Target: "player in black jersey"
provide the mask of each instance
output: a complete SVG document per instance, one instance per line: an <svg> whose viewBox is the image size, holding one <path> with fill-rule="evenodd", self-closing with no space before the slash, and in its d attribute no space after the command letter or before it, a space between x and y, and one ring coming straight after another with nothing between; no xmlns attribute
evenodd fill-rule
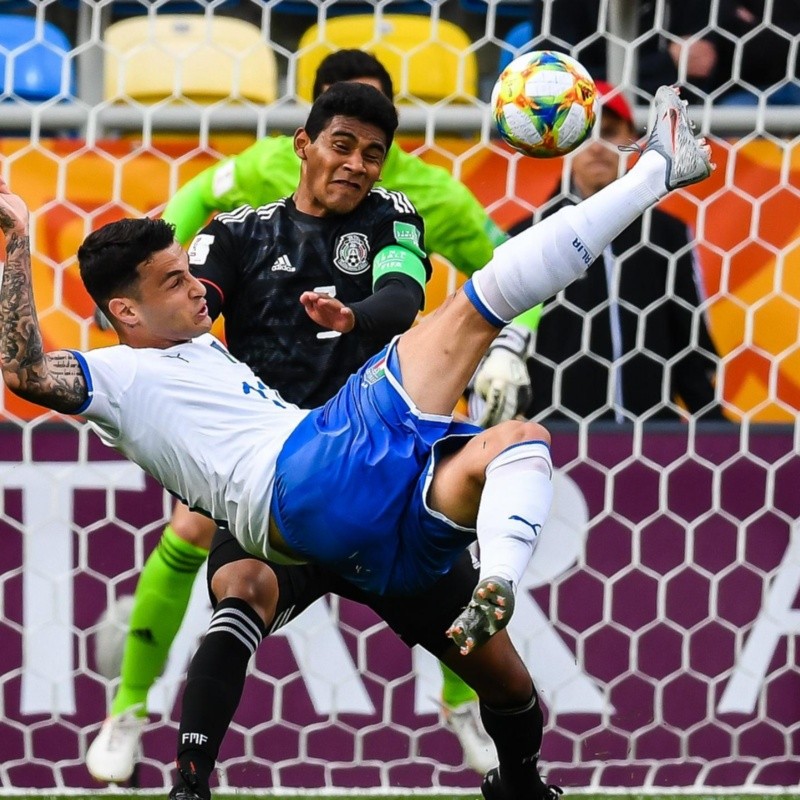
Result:
<svg viewBox="0 0 800 800"><path fill-rule="evenodd" d="M370 188L375 179L366 168L357 176L345 160L342 179L336 171L334 183L351 183L342 197L326 198L319 205L319 213L309 213L314 204L301 202L299 193L255 210L245 206L233 212L220 214L196 236L189 249L190 268L206 286L210 314L225 316L226 342L232 354L245 363L288 400L302 407L315 407L330 398L359 367L393 337L409 328L424 300L424 287L432 269L424 250L423 222L403 193ZM298 299L303 292L313 290L339 299L347 309L343 331L326 331L310 319ZM330 137L334 150L354 150L356 141L348 130L339 130ZM299 148L307 150L309 160L317 158L301 135ZM304 161L304 177L319 167ZM378 176L380 160L376 158L373 174ZM350 211L351 195L360 202Z"/></svg>

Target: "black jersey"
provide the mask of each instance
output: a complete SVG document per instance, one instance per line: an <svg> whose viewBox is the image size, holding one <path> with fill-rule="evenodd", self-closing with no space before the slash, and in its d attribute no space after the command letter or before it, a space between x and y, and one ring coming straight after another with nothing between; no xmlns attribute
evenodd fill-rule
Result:
<svg viewBox="0 0 800 800"><path fill-rule="evenodd" d="M329 293L348 306L373 294L372 262L378 251L394 243L418 253L424 251L423 224L410 201L401 192L373 189L356 209L348 214L314 217L298 211L290 197L256 209L246 206L217 216L194 239L189 249L191 271L208 286L208 306L212 317L224 314L226 344L235 357L248 364L261 379L286 399L302 407L316 407L332 396L355 370L387 343L356 328L343 336L323 328L311 320L298 299L303 292L311 290ZM429 260L423 256L427 279L432 271Z"/></svg>

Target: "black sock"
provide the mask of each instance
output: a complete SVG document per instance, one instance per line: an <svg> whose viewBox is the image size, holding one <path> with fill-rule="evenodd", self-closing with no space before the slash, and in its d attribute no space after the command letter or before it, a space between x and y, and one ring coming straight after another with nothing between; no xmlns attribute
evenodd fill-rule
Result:
<svg viewBox="0 0 800 800"><path fill-rule="evenodd" d="M542 740L544 718L535 690L531 701L521 708L502 710L493 709L480 703L481 718L487 732L494 742L497 749L501 781L506 792L511 796L536 797L544 787L537 766Z"/></svg>
<svg viewBox="0 0 800 800"><path fill-rule="evenodd" d="M264 626L258 614L243 600L232 598L221 601L216 607L204 639L191 661L183 696L178 741L177 764L179 768L195 773L202 787L206 787L222 742L241 698L248 663L264 635Z"/></svg>

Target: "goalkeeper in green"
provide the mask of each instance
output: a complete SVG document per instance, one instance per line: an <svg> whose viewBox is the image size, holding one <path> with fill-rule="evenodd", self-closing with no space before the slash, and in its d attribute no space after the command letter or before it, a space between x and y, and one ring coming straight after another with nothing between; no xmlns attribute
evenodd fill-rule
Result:
<svg viewBox="0 0 800 800"><path fill-rule="evenodd" d="M129 779L134 769L141 733L146 720L146 703L149 690L163 670L173 640L184 617L197 571L204 564L216 526L179 503L156 548L147 560L137 586L123 655L120 683L104 725L87 752L87 768L98 781L121 782ZM469 190L441 167L430 165L393 144L389 149L382 171L382 188L401 190L412 202L425 223L426 250L441 255L469 276L488 262L495 247L507 238ZM292 136L262 138L242 153L209 168L185 184L168 203L162 217L176 226L176 238L186 246L214 213L229 211L247 205L257 208L292 194L300 181L300 160L295 153ZM443 680L442 704L444 720L461 742L467 765L482 775L496 763L493 745L481 726L476 693L442 664ZM482 423L493 424L514 415L519 404L528 402L524 395L527 372L521 359L507 346L521 337L502 336L483 366L486 408ZM343 50L326 57L318 69L314 89L315 98L335 82L353 80L369 83L392 99L392 78L376 58L359 50Z"/></svg>

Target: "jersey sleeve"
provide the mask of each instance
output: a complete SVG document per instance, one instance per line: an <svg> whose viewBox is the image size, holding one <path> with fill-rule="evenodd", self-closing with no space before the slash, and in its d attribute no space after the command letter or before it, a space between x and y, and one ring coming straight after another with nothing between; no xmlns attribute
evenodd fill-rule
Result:
<svg viewBox="0 0 800 800"><path fill-rule="evenodd" d="M129 348L122 346L114 346L85 352L71 351L78 361L83 372L87 387L87 398L83 405L73 413L92 422L105 443L113 446L119 440L121 423L120 410L122 399L134 381L137 367L136 360Z"/></svg>
<svg viewBox="0 0 800 800"><path fill-rule="evenodd" d="M376 226L372 243L374 280L376 281L390 274L392 270L407 274L419 282L423 289L432 274L432 266L426 251L425 228L422 217L418 214L413 204L403 192L381 189L373 190L379 196L381 212ZM406 265L414 262L422 267L409 273ZM409 254L410 258L404 258L405 254Z"/></svg>
<svg viewBox="0 0 800 800"><path fill-rule="evenodd" d="M240 281L247 257L249 235L258 218L255 212L250 207L243 207L232 213L218 215L199 233L193 239L188 249L189 265L192 274L206 286L206 298L210 316L214 319L222 313L228 300L233 296Z"/></svg>

